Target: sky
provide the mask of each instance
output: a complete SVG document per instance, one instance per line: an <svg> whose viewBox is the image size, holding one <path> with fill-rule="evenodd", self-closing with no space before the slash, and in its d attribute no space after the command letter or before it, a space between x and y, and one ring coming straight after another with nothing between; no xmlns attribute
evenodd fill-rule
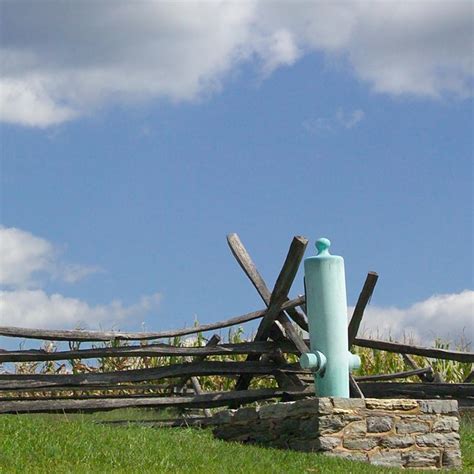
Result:
<svg viewBox="0 0 474 474"><path fill-rule="evenodd" d="M401 340L408 335L428 344L438 337L455 343L474 340L473 207L473 149L474 4L470 1L292 2L249 1L233 2L28 1L0 0L0 179L0 325L21 327L162 330L216 321L263 308L263 303L231 255L226 242L226 234L236 231L271 289L295 234L309 238L306 256L315 255L314 241L322 236L332 239L331 252L345 258L349 315L369 271L376 271L380 277L361 331ZM293 297L304 292L300 270L289 295ZM244 329L249 336L256 326L249 324Z"/></svg>

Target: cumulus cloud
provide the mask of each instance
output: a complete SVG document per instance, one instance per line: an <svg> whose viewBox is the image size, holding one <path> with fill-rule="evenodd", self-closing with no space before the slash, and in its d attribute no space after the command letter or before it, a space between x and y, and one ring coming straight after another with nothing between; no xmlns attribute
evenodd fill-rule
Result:
<svg viewBox="0 0 474 474"><path fill-rule="evenodd" d="M463 339L470 343L474 343L474 290L465 290L460 293L435 295L423 301L416 303L405 309L393 307L385 307L369 306L365 312L362 327L358 334L363 334L384 337L391 336L395 340L402 340L406 338L412 338L420 342L431 343L437 338L458 343Z"/></svg>
<svg viewBox="0 0 474 474"><path fill-rule="evenodd" d="M130 318L135 320L158 308L162 296L157 293L142 297L136 304L126 305L118 300L102 305L90 305L86 301L57 294L47 294L42 287L45 275L51 278L73 283L95 272L100 271L99 267L65 263L59 259L59 252L53 244L42 238L20 229L0 227L0 284L3 288L0 292L0 325L40 328L100 327L109 327L123 322Z"/></svg>
<svg viewBox="0 0 474 474"><path fill-rule="evenodd" d="M11 287L24 287L39 286L42 274L50 277L60 279L69 283L73 283L93 273L100 271L100 267L66 263L59 258L60 252L53 244L42 238L25 231L15 228L8 228L0 226L0 285Z"/></svg>
<svg viewBox="0 0 474 474"><path fill-rule="evenodd" d="M37 328L63 328L78 327L85 328L102 326L108 328L125 321L130 318L135 319L158 307L161 297L158 293L142 297L138 303L126 306L120 301L114 301L105 305L91 306L81 299L66 297L60 294L48 294L42 290L18 290L14 291L0 291L0 326L15 326Z"/></svg>
<svg viewBox="0 0 474 474"><path fill-rule="evenodd" d="M374 2L370 1L336 2L329 1L307 2L270 2L266 0L250 0L243 2L168 2L152 1L142 2L98 0L94 2L41 1L24 0L20 2L2 2L1 47L0 111L2 120L22 125L46 127L86 114L105 104L117 102L137 102L163 98L171 101L194 100L220 89L224 79L244 62L254 62L264 78L281 66L290 66L307 53L317 52L335 58L358 78L369 83L375 91L394 95L411 94L436 97L446 93L466 96L472 94L473 54L472 3L463 1Z"/></svg>
<svg viewBox="0 0 474 474"><path fill-rule="evenodd" d="M0 284L5 285L18 286L31 284L32 275L51 266L54 254L53 247L50 243L45 240L28 233L15 228L8 228L0 227Z"/></svg>

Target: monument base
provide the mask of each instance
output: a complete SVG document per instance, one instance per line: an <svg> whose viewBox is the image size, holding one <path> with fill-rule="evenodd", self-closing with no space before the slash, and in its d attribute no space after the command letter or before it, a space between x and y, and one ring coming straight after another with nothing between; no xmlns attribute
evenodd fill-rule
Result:
<svg viewBox="0 0 474 474"><path fill-rule="evenodd" d="M246 407L236 410L225 410L217 413L210 419L215 437L226 440L258 444L270 447L310 452L320 452L326 455L367 462L374 465L413 468L456 468L461 466L461 455L459 441L459 418L457 401L447 400L374 399L312 398L293 402L271 404L259 407Z"/></svg>

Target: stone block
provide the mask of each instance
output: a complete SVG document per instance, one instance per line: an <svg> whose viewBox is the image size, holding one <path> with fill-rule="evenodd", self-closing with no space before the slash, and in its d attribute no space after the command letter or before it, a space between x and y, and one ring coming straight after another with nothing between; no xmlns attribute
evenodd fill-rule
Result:
<svg viewBox="0 0 474 474"><path fill-rule="evenodd" d="M418 449L405 452L401 455L404 462L405 467L419 467L423 468L430 467L439 467L441 460L441 454L440 450L434 449L426 449L422 450Z"/></svg>
<svg viewBox="0 0 474 474"><path fill-rule="evenodd" d="M333 450L338 447L341 446L342 439L340 437L322 436L318 438L318 440L319 450L324 451L329 451Z"/></svg>
<svg viewBox="0 0 474 474"><path fill-rule="evenodd" d="M359 438L344 438L343 443L343 447L347 449L356 450L363 450L368 451L372 449L378 445L379 439L378 437L363 437Z"/></svg>
<svg viewBox="0 0 474 474"><path fill-rule="evenodd" d="M343 427L349 423L344 421L341 416L333 415L325 415L318 418L314 419L313 424L316 424L318 433L321 434L327 434L339 432Z"/></svg>
<svg viewBox="0 0 474 474"><path fill-rule="evenodd" d="M219 424L230 423L236 411L237 410L221 410L213 415L212 418L212 422L216 424Z"/></svg>
<svg viewBox="0 0 474 474"><path fill-rule="evenodd" d="M259 417L262 419L267 419L271 418L280 419L287 417L290 409L296 402L287 402L283 403L269 404L260 407L259 412Z"/></svg>
<svg viewBox="0 0 474 474"><path fill-rule="evenodd" d="M453 448L459 448L459 441L460 437L458 433L454 432L450 433L429 433L421 435L417 435L415 438L417 445L423 447Z"/></svg>
<svg viewBox="0 0 474 474"><path fill-rule="evenodd" d="M459 431L459 421L458 417L454 416L445 416L438 418L433 422L432 429L433 432L455 432Z"/></svg>
<svg viewBox="0 0 474 474"><path fill-rule="evenodd" d="M457 400L419 400L420 408L424 413L447 414L452 414L454 415L458 413L458 404Z"/></svg>
<svg viewBox="0 0 474 474"><path fill-rule="evenodd" d="M324 415L333 413L333 406L330 398L323 397L325 398L310 398L294 402L290 407L289 405L287 416L296 417L300 417L306 415L312 416L316 414Z"/></svg>
<svg viewBox="0 0 474 474"><path fill-rule="evenodd" d="M403 416L400 420L396 421L395 426L396 432L400 434L425 433L428 433L430 430L430 425L428 422L422 421L416 416Z"/></svg>
<svg viewBox="0 0 474 474"><path fill-rule="evenodd" d="M288 443L290 448L298 451L311 452L326 451L331 450L340 445L340 439L336 438L324 437L325 438L315 439L293 438L288 439Z"/></svg>
<svg viewBox="0 0 474 474"><path fill-rule="evenodd" d="M308 420L301 420L292 416L291 418L285 418L280 421L275 421L276 428L278 432L284 434L295 433L299 433L303 432L304 436L311 437L316 437L318 432L311 432L309 428L305 430L301 428L301 424ZM309 431L306 435L305 431Z"/></svg>
<svg viewBox="0 0 474 474"><path fill-rule="evenodd" d="M349 423L356 421L364 420L366 416L361 413L354 412L352 413L347 412L339 416L343 419L342 420L346 425Z"/></svg>
<svg viewBox="0 0 474 474"><path fill-rule="evenodd" d="M252 421L255 421L259 419L258 409L255 407L245 407L237 410L233 416L231 422L234 423L248 423Z"/></svg>
<svg viewBox="0 0 474 474"><path fill-rule="evenodd" d="M368 461L368 454L363 452L351 451L335 449L334 451L330 451L324 452L325 456L333 457L337 457L349 460L351 461L366 462Z"/></svg>
<svg viewBox="0 0 474 474"><path fill-rule="evenodd" d="M349 398L339 398L335 397L337 398L332 398L332 402L334 406L334 408L338 409L354 411L364 409L365 407L365 399Z"/></svg>
<svg viewBox="0 0 474 474"><path fill-rule="evenodd" d="M249 433L248 432L248 436L245 442L259 444L267 445L269 443L274 441L275 437L272 432L254 432L256 431Z"/></svg>
<svg viewBox="0 0 474 474"><path fill-rule="evenodd" d="M344 428L344 436L353 437L357 437L364 436L367 432L367 424L365 420L360 420L362 421L356 421L351 423Z"/></svg>
<svg viewBox="0 0 474 474"><path fill-rule="evenodd" d="M373 433L379 433L386 432L391 430L393 426L393 418L388 416L368 416L367 419L367 431Z"/></svg>
<svg viewBox="0 0 474 474"><path fill-rule="evenodd" d="M416 400L404 399L381 399L367 398L365 400L366 408L371 410L373 409L377 410L400 411L407 411L414 410L419 408L418 402Z"/></svg>
<svg viewBox="0 0 474 474"><path fill-rule="evenodd" d="M456 468L460 468L462 465L461 451L458 449L447 449L443 451L442 460L442 467L450 469Z"/></svg>
<svg viewBox="0 0 474 474"><path fill-rule="evenodd" d="M252 438L260 441L265 440L270 441L274 440L280 436L280 433L277 427L272 421L268 420L261 420L252 424L247 430Z"/></svg>
<svg viewBox="0 0 474 474"><path fill-rule="evenodd" d="M403 467L403 461L401 451L382 449L368 455L370 464L381 466L398 467Z"/></svg>
<svg viewBox="0 0 474 474"><path fill-rule="evenodd" d="M459 421L456 410L457 406L455 402L440 400L429 401L371 399L313 398L299 401L266 405L260 408L248 407L237 410L223 410L212 417L209 422L214 428L214 435L218 438L279 448L310 452L321 452L326 455L367 462L380 466L433 469L442 467L455 468L461 466L461 455L459 445Z"/></svg>
<svg viewBox="0 0 474 474"><path fill-rule="evenodd" d="M396 449L407 448L415 444L415 440L413 436L407 435L389 435L381 438L380 445L385 448Z"/></svg>
<svg viewBox="0 0 474 474"><path fill-rule="evenodd" d="M246 441L249 436L249 430L245 429L242 425L223 425L221 426L217 426L213 431L214 436L217 438L229 441Z"/></svg>
<svg viewBox="0 0 474 474"><path fill-rule="evenodd" d="M302 419L290 418L298 423L298 429L305 438L316 437L320 435L320 424L321 420L316 416L311 416L313 417ZM330 433L339 431L340 428L333 431L329 430Z"/></svg>

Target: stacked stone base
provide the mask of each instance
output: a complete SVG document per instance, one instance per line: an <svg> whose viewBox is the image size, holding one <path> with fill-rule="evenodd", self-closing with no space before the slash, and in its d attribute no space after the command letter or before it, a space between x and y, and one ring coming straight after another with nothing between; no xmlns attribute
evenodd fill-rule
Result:
<svg viewBox="0 0 474 474"><path fill-rule="evenodd" d="M461 466L461 456L459 442L459 415L456 401L438 400L312 398L299 401L222 411L213 416L214 434L217 438L233 441L259 444L271 447L311 452L320 452L330 456L336 456L377 465L413 468L456 468Z"/></svg>

